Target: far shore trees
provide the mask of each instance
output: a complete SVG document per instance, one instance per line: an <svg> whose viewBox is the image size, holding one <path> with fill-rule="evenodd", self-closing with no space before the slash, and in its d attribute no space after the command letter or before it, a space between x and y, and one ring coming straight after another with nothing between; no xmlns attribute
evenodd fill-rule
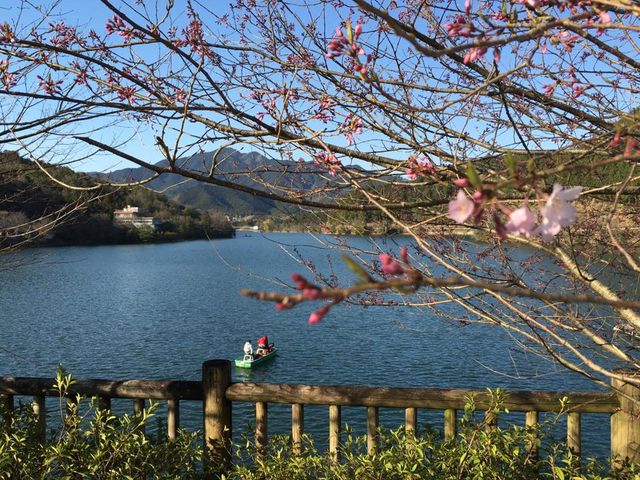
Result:
<svg viewBox="0 0 640 480"><path fill-rule="evenodd" d="M228 9L199 2L95 2L106 15L99 25L87 25L61 2L48 9L23 2L3 17L12 19L0 26L0 78L2 118L0 142L47 169L45 163L70 163L101 154L149 169L149 179L169 173L314 210L325 209L332 219L367 221L370 212L411 238L411 248L345 260L360 280L341 279L343 287L318 283L311 273L297 272L292 281L299 291L245 293L275 303L278 309L295 308L312 323L323 320L335 305L363 291L392 291L405 295L404 304L426 309L425 322L439 321L453 304L462 313L458 321L487 323L510 331L520 344L606 386L615 378L639 384L640 357L635 341L613 331L640 332L640 303L635 285L640 274L638 196L640 56L640 5L626 0L385 1L235 1ZM225 147L260 152L273 160L267 171L216 171L227 159ZM481 254L455 235L469 235L487 243ZM324 184L309 188L303 179L311 173L324 175ZM202 152L213 152L198 169L186 160ZM550 257L555 268L542 267ZM67 186L88 190L100 186Z"/></svg>

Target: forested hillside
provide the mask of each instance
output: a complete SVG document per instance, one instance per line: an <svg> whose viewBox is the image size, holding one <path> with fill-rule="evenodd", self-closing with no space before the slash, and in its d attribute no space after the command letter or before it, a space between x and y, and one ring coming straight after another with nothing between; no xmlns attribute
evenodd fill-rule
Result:
<svg viewBox="0 0 640 480"><path fill-rule="evenodd" d="M202 211L175 203L165 196L142 187L127 188L101 187L87 190L66 188L63 184L79 187L92 187L96 180L65 167L46 166L47 171L60 183L55 182L35 164L24 160L12 153L2 153L0 157L0 248L29 241L37 244L56 245L79 245L165 241L213 237L227 237L233 235L233 229L223 214L213 211ZM144 215L156 217L160 222L156 231L150 227L137 228L113 224L113 211L127 205L138 206Z"/></svg>

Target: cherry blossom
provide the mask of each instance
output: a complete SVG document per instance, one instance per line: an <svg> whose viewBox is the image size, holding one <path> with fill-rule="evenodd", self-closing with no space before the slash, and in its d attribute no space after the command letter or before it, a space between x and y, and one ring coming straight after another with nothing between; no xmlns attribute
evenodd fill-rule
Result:
<svg viewBox="0 0 640 480"><path fill-rule="evenodd" d="M402 266L388 254L383 253L378 256L382 265L381 267L383 272L390 275L400 275L404 273Z"/></svg>
<svg viewBox="0 0 640 480"><path fill-rule="evenodd" d="M420 176L428 176L435 175L436 173L435 165L429 160L417 160L416 156L411 155L407 161L407 168L404 172L409 180L416 180Z"/></svg>
<svg viewBox="0 0 640 480"><path fill-rule="evenodd" d="M473 213L474 212L475 204L472 200L468 198L464 191L462 189L458 190L456 199L449 202L448 209L448 216L458 223L465 223Z"/></svg>
<svg viewBox="0 0 640 480"><path fill-rule="evenodd" d="M465 188L470 186L470 183L468 179L466 178L458 178L454 180L453 179L453 184L458 187L461 188Z"/></svg>
<svg viewBox="0 0 640 480"><path fill-rule="evenodd" d="M454 37L460 36L461 37L471 37L475 29L474 25L472 23L468 23L462 16L457 16L453 22L444 24L444 28L446 29L449 36Z"/></svg>
<svg viewBox="0 0 640 480"><path fill-rule="evenodd" d="M567 202L577 199L582 190L582 187L573 187L565 190L560 184L554 184L552 192L547 199L546 203L540 210L542 220L535 233L540 234L544 241L549 241L560 232L561 228L569 226L576 222L577 215L577 211L575 207Z"/></svg>
<svg viewBox="0 0 640 480"><path fill-rule="evenodd" d="M330 309L330 305L326 305L311 313L308 320L308 324L310 325L314 325L320 322L329 311Z"/></svg>
<svg viewBox="0 0 640 480"><path fill-rule="evenodd" d="M517 235L522 235L528 237L532 235L536 225L536 216L531 212L526 204L525 205L512 211L509 215L509 221L505 224L506 232Z"/></svg>

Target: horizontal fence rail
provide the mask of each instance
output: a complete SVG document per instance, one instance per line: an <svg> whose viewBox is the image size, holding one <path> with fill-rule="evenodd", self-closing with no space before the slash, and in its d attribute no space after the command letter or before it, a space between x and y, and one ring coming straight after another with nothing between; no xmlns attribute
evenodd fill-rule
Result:
<svg viewBox="0 0 640 480"><path fill-rule="evenodd" d="M77 380L67 389L67 396L79 394L85 396L92 396L116 398L170 400L203 400L202 381L164 380L111 380L93 379L91 380ZM0 394L7 395L35 395L58 396L59 392L54 387L55 379L51 378L25 377L0 377Z"/></svg>
<svg viewBox="0 0 640 480"><path fill-rule="evenodd" d="M457 411L463 409L470 396L479 410L486 410L492 407L491 394L486 390L464 389L404 388L287 384L232 383L231 378L231 363L226 360L211 360L203 363L202 381L162 380L77 380L65 391L68 397L79 395L99 398L98 408L110 408L111 398L132 399L134 414L143 410L146 400L165 400L167 404L167 433L170 441L176 438L180 420L180 401L202 401L204 442L206 449L228 461L232 434L231 415L233 402L254 402L256 423L255 442L259 451L266 447L268 440L268 404L291 404L291 438L294 453L301 453L304 428L304 405L328 405L329 439L329 453L333 459L339 459L341 427L341 407L366 407L367 451L372 454L378 452L379 408L402 408L405 413L405 427L407 435L414 435L417 430L418 409L442 410L444 439L449 440L456 437ZM502 406L510 411L525 412L525 425L537 426L539 412L557 412L563 410L567 415L567 445L578 456L581 450L581 413L610 414L612 454L634 461L640 461L640 423L637 419L640 415L640 407L629 399L640 399L640 388L618 382L614 385L622 394L611 392L525 391L507 391ZM54 386L54 378L0 377L0 400L10 411L14 404L14 396L33 396L33 408L40 425L40 435L44 438L46 417L45 396L56 397L60 395ZM494 423L486 416L485 421L489 427Z"/></svg>
<svg viewBox="0 0 640 480"><path fill-rule="evenodd" d="M469 396L473 396L474 402L479 409L486 409L491 407L491 395L485 390L370 387L352 386L324 386L314 385L234 383L227 390L226 397L232 401L327 405L380 407L397 408L419 408L443 410L448 409L463 409ZM615 394L603 392L508 391L503 406L511 411L533 411L558 412L561 408L560 399L565 397L569 400L564 410L584 413L612 413L618 409L620 404Z"/></svg>

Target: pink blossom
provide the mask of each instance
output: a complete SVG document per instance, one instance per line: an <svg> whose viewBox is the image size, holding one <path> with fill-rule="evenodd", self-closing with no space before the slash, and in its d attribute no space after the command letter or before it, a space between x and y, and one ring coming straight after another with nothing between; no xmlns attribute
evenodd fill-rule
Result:
<svg viewBox="0 0 640 480"><path fill-rule="evenodd" d="M406 173L408 179L412 181L416 180L418 177L418 172L412 168L409 168L405 170L405 174Z"/></svg>
<svg viewBox="0 0 640 480"><path fill-rule="evenodd" d="M475 206L474 202L467 197L463 190L458 190L457 196L455 200L451 200L448 205L448 216L455 221L462 224L473 214Z"/></svg>
<svg viewBox="0 0 640 480"><path fill-rule="evenodd" d="M529 209L527 205L525 205L513 211L509 215L509 220L505 226L507 232L528 237L533 233L536 223L536 217Z"/></svg>
<svg viewBox="0 0 640 480"><path fill-rule="evenodd" d="M542 85L544 93L549 96L553 95L554 92L556 87L557 87L557 82L552 82L554 83L546 84Z"/></svg>
<svg viewBox="0 0 640 480"><path fill-rule="evenodd" d="M462 16L457 16L453 22L444 24L444 28L447 30L448 36L453 37L471 37L475 29L474 25L472 23L468 23Z"/></svg>
<svg viewBox="0 0 640 480"><path fill-rule="evenodd" d="M366 63L368 59L363 63L358 57L367 55L365 51L357 42L363 30L363 25L359 23L354 27L352 38L347 38L340 27L336 30L335 35L327 44L327 52L325 55L326 58L331 59L337 58L343 55L350 58L353 62L353 71L364 76L366 74L368 67Z"/></svg>
<svg viewBox="0 0 640 480"><path fill-rule="evenodd" d="M320 322L323 318L329 311L330 310L330 306L329 305L325 305L319 309L311 313L311 314L308 320L308 324L310 325L314 325Z"/></svg>
<svg viewBox="0 0 640 480"><path fill-rule="evenodd" d="M407 161L407 168L405 172L409 180L416 180L419 175L429 176L437 174L436 173L435 165L429 160L417 160L416 156L412 155Z"/></svg>
<svg viewBox="0 0 640 480"><path fill-rule="evenodd" d="M481 58L485 55L487 51L487 47L483 46L478 46L470 49L466 54L463 60L465 64L471 63Z"/></svg>
<svg viewBox="0 0 640 480"><path fill-rule="evenodd" d="M126 100L130 105L136 103L136 99L135 95L137 90L131 86L126 87L120 87L118 90L118 98L123 101Z"/></svg>
<svg viewBox="0 0 640 480"><path fill-rule="evenodd" d="M60 93L61 91L60 85L64 82L61 80L55 81L49 77L45 78L37 74L37 78L41 81L39 81L39 87L43 89L48 95L54 95Z"/></svg>
<svg viewBox="0 0 640 480"><path fill-rule="evenodd" d="M524 4L528 7L533 9L537 8L543 4L543 0L518 0L518 3Z"/></svg>
<svg viewBox="0 0 640 480"><path fill-rule="evenodd" d="M572 89L573 91L572 96L573 98L577 98L581 96L584 91L588 88L588 86L582 85L573 85Z"/></svg>
<svg viewBox="0 0 640 480"><path fill-rule="evenodd" d="M415 180L417 180L418 176L418 172L412 168L407 168L404 172L407 176L408 179L412 181Z"/></svg>
<svg viewBox="0 0 640 480"><path fill-rule="evenodd" d="M637 141L633 138L628 136L623 155L625 158L632 157L636 152L637 154L638 148L639 146Z"/></svg>
<svg viewBox="0 0 640 480"><path fill-rule="evenodd" d="M601 11L599 14L600 19L600 23L604 24L608 24L611 23L611 17L609 13L605 11Z"/></svg>
<svg viewBox="0 0 640 480"><path fill-rule="evenodd" d="M400 275L404 273L404 271L401 265L389 255L383 253L379 255L382 266L382 271L387 274L392 275Z"/></svg>
<svg viewBox="0 0 640 480"><path fill-rule="evenodd" d="M363 123L361 119L351 113L350 113L345 116L344 122L340 125L340 129L344 134L347 141L348 145L352 145L354 142L354 135L358 135L362 134L362 129Z"/></svg>
<svg viewBox="0 0 640 480"><path fill-rule="evenodd" d="M610 148L614 148L622 144L623 142L622 137L622 133L621 131L617 131L614 136L609 145Z"/></svg>
<svg viewBox="0 0 640 480"><path fill-rule="evenodd" d="M468 179L466 178L458 178L454 180L453 179L453 184L457 187L461 188L465 188L471 185Z"/></svg>
<svg viewBox="0 0 640 480"><path fill-rule="evenodd" d="M565 189L559 184L554 184L552 192L547 199L546 203L541 209L541 213L542 221L534 233L540 234L545 241L549 241L560 232L561 228L574 224L577 217L577 211L575 207L566 202L572 201L578 198L582 190L581 186Z"/></svg>
<svg viewBox="0 0 640 480"><path fill-rule="evenodd" d="M296 284L295 288L298 290L303 290L307 288L310 288L311 286L307 280L302 276L296 273L291 274L291 278L295 283Z"/></svg>
<svg viewBox="0 0 640 480"><path fill-rule="evenodd" d="M318 153L314 154L314 163L326 167L330 176L335 176L342 166L341 161L332 153L328 153L323 151Z"/></svg>

